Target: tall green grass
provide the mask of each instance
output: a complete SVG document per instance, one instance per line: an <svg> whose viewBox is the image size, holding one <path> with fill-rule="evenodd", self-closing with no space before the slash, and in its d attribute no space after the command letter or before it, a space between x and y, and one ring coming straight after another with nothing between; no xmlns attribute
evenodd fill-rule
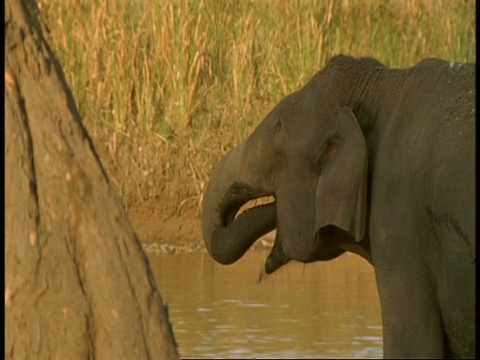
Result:
<svg viewBox="0 0 480 360"><path fill-rule="evenodd" d="M50 29L51 41L59 57L85 123L94 141L103 163L124 200L128 204L159 196L174 196L176 206L198 205L212 167L225 152L243 139L282 97L300 87L334 55L341 53L357 56L372 56L392 67L408 67L427 57L438 57L458 62L475 61L475 1L425 0L309 0L276 1L258 0L226 1L210 0L108 0L38 0L42 15Z"/></svg>

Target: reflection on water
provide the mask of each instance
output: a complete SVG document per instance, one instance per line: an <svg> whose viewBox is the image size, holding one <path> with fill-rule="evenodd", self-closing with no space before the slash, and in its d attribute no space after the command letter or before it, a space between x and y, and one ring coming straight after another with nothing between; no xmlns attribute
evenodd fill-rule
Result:
<svg viewBox="0 0 480 360"><path fill-rule="evenodd" d="M218 265L206 254L149 255L158 286L169 312L180 354L184 358L377 358L382 356L382 348L380 308L372 267L362 259L354 255L346 254L336 260L306 265L292 262L277 272L257 282L269 251L251 251L235 264L228 266Z"/></svg>

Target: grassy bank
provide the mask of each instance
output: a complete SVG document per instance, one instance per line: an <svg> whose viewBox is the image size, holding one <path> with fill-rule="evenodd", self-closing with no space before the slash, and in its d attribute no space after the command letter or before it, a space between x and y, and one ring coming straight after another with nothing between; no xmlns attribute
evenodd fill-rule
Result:
<svg viewBox="0 0 480 360"><path fill-rule="evenodd" d="M282 97L301 86L334 55L341 53L357 56L372 56L392 67L405 67L432 56L460 62L475 61L475 1L423 0L390 0L351 1L325 0L298 1L138 0L127 1L121 0L39 0L42 15L50 28L51 41L59 57L83 118L106 169L126 205L157 197L174 199L174 206L198 206L211 169L224 152L242 140Z"/></svg>

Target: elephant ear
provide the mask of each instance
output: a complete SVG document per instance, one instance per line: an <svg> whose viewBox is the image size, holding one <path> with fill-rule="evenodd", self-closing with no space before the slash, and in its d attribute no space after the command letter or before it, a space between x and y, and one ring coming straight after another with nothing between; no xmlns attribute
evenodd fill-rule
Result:
<svg viewBox="0 0 480 360"><path fill-rule="evenodd" d="M336 123L336 130L326 139L322 156L321 171L316 190L316 198L315 231L321 231L325 226L333 225L348 232L357 241L361 241L364 235L366 212L366 187L367 165L367 152L365 140L356 118L348 107L340 107L336 109L333 121Z"/></svg>

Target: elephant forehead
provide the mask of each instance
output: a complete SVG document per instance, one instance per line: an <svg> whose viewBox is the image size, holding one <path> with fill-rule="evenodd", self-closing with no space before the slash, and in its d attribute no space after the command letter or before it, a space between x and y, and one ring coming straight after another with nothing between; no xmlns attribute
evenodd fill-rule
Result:
<svg viewBox="0 0 480 360"><path fill-rule="evenodd" d="M322 108L320 103L309 97L303 97L297 96L279 104L271 114L272 120L276 122L280 120L282 123L282 127L288 132L294 134L305 132L310 135L314 135L311 130L320 130L321 124L319 121L325 114L327 108Z"/></svg>
<svg viewBox="0 0 480 360"><path fill-rule="evenodd" d="M303 102L301 98L298 93L294 93L281 100L279 104L276 106L272 112L273 117L280 117L283 119L287 119L292 118L298 116L302 112L303 108Z"/></svg>

